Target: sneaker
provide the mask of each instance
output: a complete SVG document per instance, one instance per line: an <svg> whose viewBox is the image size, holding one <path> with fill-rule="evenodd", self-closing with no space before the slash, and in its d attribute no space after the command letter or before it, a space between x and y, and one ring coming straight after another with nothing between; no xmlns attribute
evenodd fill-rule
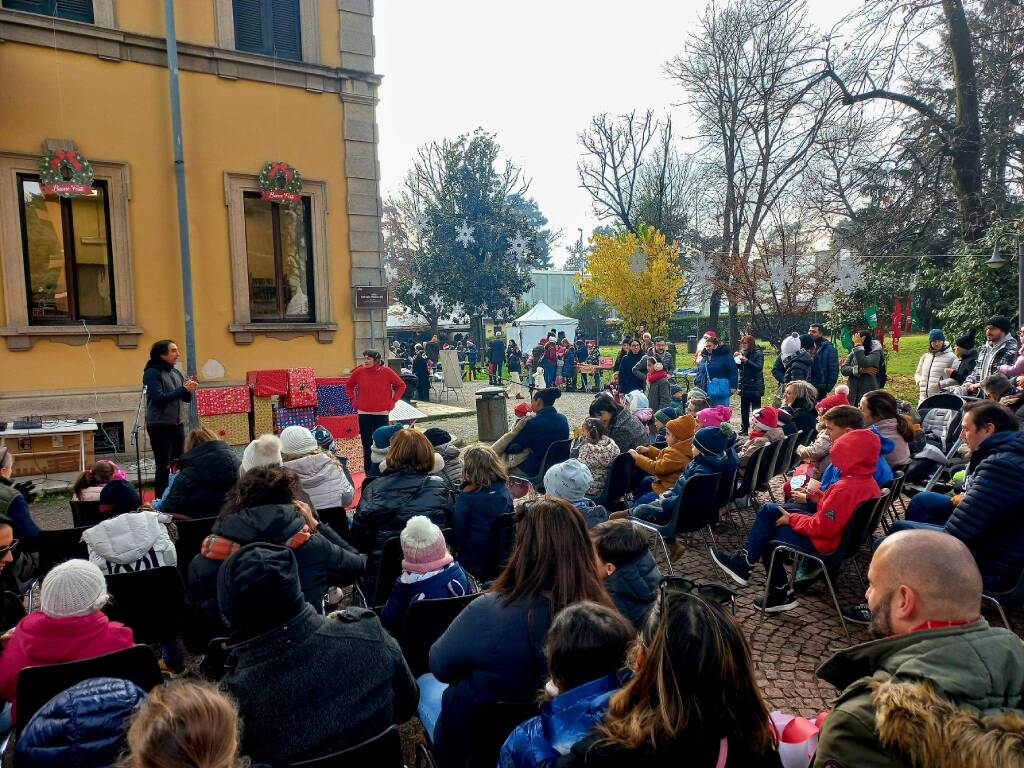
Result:
<svg viewBox="0 0 1024 768"><path fill-rule="evenodd" d="M870 623L871 618L871 614L869 609L867 603L863 603L853 606L841 608L841 613L845 619L854 623L866 625Z"/></svg>
<svg viewBox="0 0 1024 768"><path fill-rule="evenodd" d="M756 609L765 613L774 613L792 610L798 606L798 601L793 591L788 589L784 590L771 589L766 602L763 596L754 600L754 604Z"/></svg>
<svg viewBox="0 0 1024 768"><path fill-rule="evenodd" d="M823 570L819 565L802 563L798 568L794 578L794 588L798 591L806 590L823 576Z"/></svg>
<svg viewBox="0 0 1024 768"><path fill-rule="evenodd" d="M752 565L749 561L745 550L740 550L733 554L729 554L715 547L710 547L711 556L716 565L741 586L748 586Z"/></svg>

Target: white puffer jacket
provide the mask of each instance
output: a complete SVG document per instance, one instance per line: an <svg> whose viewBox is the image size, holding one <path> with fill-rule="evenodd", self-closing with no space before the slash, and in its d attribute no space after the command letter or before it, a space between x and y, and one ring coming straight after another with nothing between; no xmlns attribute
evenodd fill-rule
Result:
<svg viewBox="0 0 1024 768"><path fill-rule="evenodd" d="M308 495L315 509L320 510L347 506L353 500L355 492L340 464L321 451L284 462L283 466L294 471L298 475L303 489Z"/></svg>
<svg viewBox="0 0 1024 768"><path fill-rule="evenodd" d="M89 559L105 573L110 574L146 570L162 566L175 566L177 562L175 547L169 536L166 524L172 520L170 516L147 510L125 513L102 522L87 530L82 537L88 548Z"/></svg>
<svg viewBox="0 0 1024 768"><path fill-rule="evenodd" d="M958 361L950 347L946 345L938 353L930 350L923 355L918 363L914 378L918 387L919 397L919 402L941 391L940 382L947 377L944 372L946 368L954 368L958 367Z"/></svg>

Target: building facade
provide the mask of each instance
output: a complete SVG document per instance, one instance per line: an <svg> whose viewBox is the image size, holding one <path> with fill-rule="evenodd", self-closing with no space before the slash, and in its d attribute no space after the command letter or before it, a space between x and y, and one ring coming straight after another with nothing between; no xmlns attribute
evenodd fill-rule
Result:
<svg viewBox="0 0 1024 768"><path fill-rule="evenodd" d="M163 0L0 0L0 337L0 421L20 416L71 416L131 424L150 344L162 338L176 339L184 352L183 288ZM241 383L248 369L311 366L321 375L338 374L368 345L383 346L384 310L355 310L353 286L383 284L375 108L380 77L374 73L373 0L174 0L196 341L195 367L202 382ZM87 161L93 174L92 189L72 197L46 195L46 162L67 180ZM269 179L287 187L297 199L288 203L265 199Z"/></svg>

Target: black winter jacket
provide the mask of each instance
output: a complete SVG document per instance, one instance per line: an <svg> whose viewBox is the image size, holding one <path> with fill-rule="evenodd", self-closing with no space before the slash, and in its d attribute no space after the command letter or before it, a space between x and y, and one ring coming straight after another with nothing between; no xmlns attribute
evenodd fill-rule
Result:
<svg viewBox="0 0 1024 768"><path fill-rule="evenodd" d="M459 561L464 569L479 579L489 580L496 576L499 554L495 548L496 543L492 536L492 529L498 517L514 511L513 500L506 484L499 480L486 487L472 492L463 491L455 500L452 521L456 549L459 554Z"/></svg>
<svg viewBox="0 0 1024 768"><path fill-rule="evenodd" d="M811 382L814 360L805 349L801 349L798 353L792 356L783 365L781 357L777 358L772 372L774 377L782 384L787 384L793 381L803 380Z"/></svg>
<svg viewBox="0 0 1024 768"><path fill-rule="evenodd" d="M649 748L633 750L603 740L603 735L595 731L573 745L569 753L559 758L554 765L558 768L631 768L642 766L649 768L675 768L683 766L695 768L710 768L715 765L720 752L720 740L708 735L705 729L695 725L693 734L684 734L671 743L661 747L656 751ZM773 751L766 755L754 755L737 739L732 739L728 745L726 768L781 768L782 764L777 752ZM719 724L709 724L709 730Z"/></svg>
<svg viewBox="0 0 1024 768"><path fill-rule="evenodd" d="M166 425L177 426L183 424L183 403L192 401L192 394L184 387L185 379L181 372L166 362L161 361L157 363L147 362L143 375L143 383L146 388L146 425Z"/></svg>
<svg viewBox="0 0 1024 768"><path fill-rule="evenodd" d="M146 698L145 692L128 680L103 677L87 679L67 689L50 700L31 719L16 743L16 764L41 768L75 768L79 766L106 766L115 765L124 748L127 722Z"/></svg>
<svg viewBox="0 0 1024 768"><path fill-rule="evenodd" d="M321 524L314 535L307 541L294 549L303 593L307 601L318 609L327 590L331 586L343 587L353 583L365 571L362 557L326 524ZM267 505L249 508L217 520L212 529L214 535L221 536L241 545L257 542L285 545L293 535L303 528L304 518L290 505ZM211 624L210 630L225 635L229 634L221 617L217 599L217 576L224 561L211 559L199 553L193 559L189 567L189 592L192 603L198 606Z"/></svg>
<svg viewBox="0 0 1024 768"><path fill-rule="evenodd" d="M245 726L241 750L254 761L282 765L323 756L357 744L395 724L407 721L415 712L419 692L395 639L389 637L372 611L353 607L323 618L306 605L303 612L284 625L256 637L229 647L228 672L220 683L237 701Z"/></svg>
<svg viewBox="0 0 1024 768"><path fill-rule="evenodd" d="M997 591L1011 589L1024 567L1024 528L1021 524L1021 511L1024 507L1024 432L998 432L985 439L971 457L969 480L963 499L955 508L945 525L945 530L965 543L974 555L982 575L985 589Z"/></svg>
<svg viewBox="0 0 1024 768"><path fill-rule="evenodd" d="M764 362L764 354L762 348L756 347L752 350L741 350L741 354L746 358L746 362L740 364L738 386L741 395L749 398L754 397L762 397L765 390L764 374L763 370Z"/></svg>
<svg viewBox="0 0 1024 768"><path fill-rule="evenodd" d="M201 444L183 454L177 461L180 470L161 506L160 512L180 515L195 519L217 515L228 492L238 482L240 461L227 443L217 440Z"/></svg>
<svg viewBox="0 0 1024 768"><path fill-rule="evenodd" d="M367 555L365 585L371 592L374 588L380 557L386 540L400 535L409 519L417 515L425 515L442 529L449 526L455 493L447 481L438 475L424 475L403 471L389 471L366 486L351 523L349 540L357 550Z"/></svg>
<svg viewBox="0 0 1024 768"><path fill-rule="evenodd" d="M500 595L490 591L469 603L430 650L430 670L439 680L450 684L443 694L441 715L436 727L433 739L441 765L460 765L470 744L475 714L482 706L497 702L533 702L547 675L544 644L551 619L548 600L529 601L523 600L507 604Z"/></svg>
<svg viewBox="0 0 1024 768"><path fill-rule="evenodd" d="M644 552L640 556L616 569L605 581L605 588L620 612L633 623L634 627L640 630L657 595L659 583L662 577L655 561L649 552Z"/></svg>

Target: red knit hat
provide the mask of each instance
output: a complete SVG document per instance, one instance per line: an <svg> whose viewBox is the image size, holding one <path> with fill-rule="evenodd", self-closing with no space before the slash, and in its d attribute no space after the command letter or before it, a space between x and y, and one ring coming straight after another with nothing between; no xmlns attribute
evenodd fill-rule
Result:
<svg viewBox="0 0 1024 768"><path fill-rule="evenodd" d="M778 409L772 406L765 406L753 412L753 420L768 428L778 428L779 420L779 413Z"/></svg>
<svg viewBox="0 0 1024 768"><path fill-rule="evenodd" d="M529 403L523 401L518 404L515 408L514 413L517 418L523 418L530 412L531 408Z"/></svg>
<svg viewBox="0 0 1024 768"><path fill-rule="evenodd" d="M704 334L704 336L711 338L718 339L717 334L715 331L711 330L707 330Z"/></svg>
<svg viewBox="0 0 1024 768"><path fill-rule="evenodd" d="M439 527L426 516L416 515L408 521L400 536L403 553L402 568L406 571L417 573L425 573L442 569L453 562L453 557L447 550L445 539Z"/></svg>
<svg viewBox="0 0 1024 768"><path fill-rule="evenodd" d="M836 393L823 399L816 405L816 409L819 414L824 413L831 408L841 405L851 405L848 398L849 388L847 385L840 385L836 387Z"/></svg>

